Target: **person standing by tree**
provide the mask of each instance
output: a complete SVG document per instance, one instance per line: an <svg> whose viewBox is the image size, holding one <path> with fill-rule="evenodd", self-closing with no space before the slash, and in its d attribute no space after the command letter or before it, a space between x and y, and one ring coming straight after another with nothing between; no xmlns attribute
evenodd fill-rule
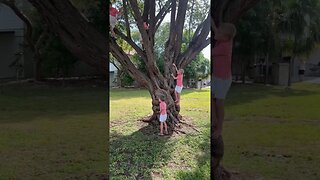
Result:
<svg viewBox="0 0 320 180"><path fill-rule="evenodd" d="M175 67L177 74L176 78L172 73L172 76L176 81L175 93L176 99L175 101L178 105L180 102L180 95L182 91L183 85L183 75L184 71L183 69L179 69L179 71L175 64L172 65Z"/></svg>
<svg viewBox="0 0 320 180"><path fill-rule="evenodd" d="M162 136L164 135L163 130L165 130L165 134L168 134L167 123L166 124L167 116L167 106L165 102L165 98L164 96L160 96L158 100L159 100L160 108L160 114L159 118L160 124L160 131L159 135Z"/></svg>
<svg viewBox="0 0 320 180"><path fill-rule="evenodd" d="M214 94L213 101L213 108L216 112L213 112L214 128L213 136L215 140L222 134L222 130L224 118L224 100L232 82L231 65L232 50L233 44L233 39L236 33L236 29L234 25L229 23L223 23L217 28L213 23L213 29L215 34L214 39L217 41L213 49L213 69L212 90Z"/></svg>

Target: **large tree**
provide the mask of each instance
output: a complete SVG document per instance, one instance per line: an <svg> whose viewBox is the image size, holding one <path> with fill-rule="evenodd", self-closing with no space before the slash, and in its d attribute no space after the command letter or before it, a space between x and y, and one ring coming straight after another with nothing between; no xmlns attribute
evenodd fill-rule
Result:
<svg viewBox="0 0 320 180"><path fill-rule="evenodd" d="M125 28L114 29L118 38L130 45L143 60L147 68L147 73L141 72L132 62L130 58L114 38L109 38L110 51L129 75L144 87L148 89L152 98L153 111L154 113L150 120L155 120L158 113L158 104L156 96L156 92L161 92L166 94L168 98L168 107L169 121L172 126L179 122L179 113L180 107L174 103L174 80L170 77L173 72L172 63L177 64L178 68L185 68L196 56L205 47L210 44L210 39L208 35L210 31L210 15L206 16L202 23L198 26L188 47L185 51L181 51L182 37L189 1L176 1L172 0L164 1L149 0L144 2L143 11L137 0L128 0L123 2L124 11L123 16L125 20ZM38 0L28 0L38 11L43 17L50 28L54 32L58 35L65 46L78 58L97 68L100 72L108 73L107 65L108 47L108 34L100 31L90 24L87 19L83 17L70 1L48 0L36 1ZM166 44L164 56L165 66L164 73L161 73L156 63L156 59L154 51L154 46L155 34L165 17L171 11L170 26L170 35ZM134 17L134 21L141 35L145 50L131 39L132 23L129 16ZM147 18L151 28L147 31L143 28L143 21ZM103 6L108 7L107 2ZM106 33L108 29L106 26Z"/></svg>
<svg viewBox="0 0 320 180"><path fill-rule="evenodd" d="M210 24L209 7L207 7L208 14L203 17L202 21L196 28L189 44L187 48L182 48L184 28L186 23L186 16L190 2L186 0L176 1L171 0L163 1L154 0L144 1L143 10L137 0L131 0L127 1L123 1L125 23L124 28L115 29L117 36L131 46L142 59L145 67L146 73L139 70L114 38L110 38L110 49L112 54L119 62L127 73L134 79L144 87L148 89L152 99L153 110L153 114L149 120L152 121L157 119L157 115L159 110L157 98L157 91L167 96L169 124L173 127L179 123L180 115L179 117L180 105L173 102L175 99L174 90L174 80L170 75L175 72L172 64L175 63L178 68L184 68L191 63L203 48L210 44L210 38L208 38L210 30ZM156 62L155 45L155 36L157 31L165 17L170 12L169 36L165 43L163 55L164 67L164 73L161 72ZM137 28L141 36L143 46L133 41L131 36L132 28ZM147 19L150 26L149 30L144 29L143 22Z"/></svg>
<svg viewBox="0 0 320 180"><path fill-rule="evenodd" d="M108 74L107 64L108 54L108 48L107 33L104 34L90 22L88 20L69 0L65 1L53 0L45 0L41 1L33 0L28 0L37 10L44 20L46 24L54 34L58 36L64 45L74 56L90 65L95 68L99 71L105 74ZM107 7L107 1L100 1L103 2L105 7ZM105 21L108 21L107 15L105 15Z"/></svg>

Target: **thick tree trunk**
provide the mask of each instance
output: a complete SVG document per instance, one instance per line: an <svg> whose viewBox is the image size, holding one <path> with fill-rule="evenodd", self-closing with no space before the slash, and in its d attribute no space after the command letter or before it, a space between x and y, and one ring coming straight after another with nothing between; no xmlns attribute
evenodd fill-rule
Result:
<svg viewBox="0 0 320 180"><path fill-rule="evenodd" d="M181 52L182 37L188 1L182 0L178 3L174 0L169 0L157 12L156 7L155 0L145 1L145 11L145 17L148 17L148 21L151 29L145 30L143 24L143 18L137 0L129 0L124 3L124 15L126 26L126 35L116 28L115 29L116 36L127 42L140 56L143 60L146 66L147 72L143 73L137 69L128 56L113 38L109 39L110 51L119 62L126 72L144 87L149 90L153 100L155 99L154 92L160 89L164 90L168 92L174 87L174 82L170 75L172 72L172 63L176 63L178 67L186 67L197 54L211 42L208 36L210 29L210 23L209 25L210 16L198 27L190 44L186 51ZM69 0L62 1L60 0L28 0L35 7L45 20L47 24L54 33L59 36L63 43L76 57L103 72L108 73L107 63L108 50L107 46L108 42L107 37L99 32L89 24L72 4ZM165 59L166 69L164 74L161 73L156 63L154 48L154 39L156 31L166 15L170 11L174 12L171 17L170 39L167 44L166 49L167 54ZM135 20L143 42L145 49L143 50L132 40L128 18L128 13L132 14ZM170 110L170 119L176 119L179 107L172 106ZM171 95L167 103L173 102Z"/></svg>
<svg viewBox="0 0 320 180"><path fill-rule="evenodd" d="M100 73L108 74L107 62L108 56L108 45L107 36L102 34L89 23L79 12L71 3L69 0L64 1L58 0L29 0L30 3L37 9L39 13L44 19L52 32L59 36L61 40L67 49L76 57L85 62L89 65L96 68Z"/></svg>
<svg viewBox="0 0 320 180"><path fill-rule="evenodd" d="M174 90L172 89L166 90L162 89L158 89L153 92L150 92L152 99L152 108L153 114L148 121L154 123L155 125L159 125L159 113L160 109L159 107L159 103L158 99L159 95L163 95L166 97L167 109L167 113L168 117L167 121L169 128L169 132L171 135L174 131L176 126L179 125L180 119L180 105L174 102L175 98Z"/></svg>

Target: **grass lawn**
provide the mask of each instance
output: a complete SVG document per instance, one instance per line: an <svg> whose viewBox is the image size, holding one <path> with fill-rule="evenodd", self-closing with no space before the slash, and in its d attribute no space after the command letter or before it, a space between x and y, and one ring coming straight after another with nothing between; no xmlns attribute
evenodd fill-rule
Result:
<svg viewBox="0 0 320 180"><path fill-rule="evenodd" d="M105 173L107 168L106 157L107 132L106 125L106 92L103 88L83 87L21 86L10 86L0 87L0 179L63 179L67 178L80 179L97 179ZM289 90L279 87L252 85L236 85L231 88L226 105L226 120L224 129L225 155L223 162L225 167L229 170L236 173L236 177L247 179L302 179L315 180L320 178L320 85L301 83L297 83ZM143 90L111 90L110 111L110 157L111 163L110 168L112 179L191 179L209 179L210 174L209 123L209 90L184 90L181 102L182 110L181 114L192 118L192 122L200 132L195 132L184 135L160 138L156 135L146 135L149 126L137 120L151 113L151 100L147 91Z"/></svg>
<svg viewBox="0 0 320 180"><path fill-rule="evenodd" d="M238 172L249 179L260 179L271 180L278 179L313 180L320 179L320 85L304 83L293 84L291 90L286 90L282 87L270 87L253 85L251 86L237 85L233 86L226 102L226 120L223 131L225 146L224 166L228 169L232 171Z"/></svg>
<svg viewBox="0 0 320 180"><path fill-rule="evenodd" d="M106 173L107 166L106 161L107 155L106 148L107 144L106 113L106 90L102 88L84 87L63 87L33 86L27 85L23 86L16 85L10 86L0 87L0 179L64 179L68 178L75 179L85 179L90 178L95 179L102 176Z"/></svg>
<svg viewBox="0 0 320 180"><path fill-rule="evenodd" d="M136 121L146 116L152 112L151 107L151 99L149 93L145 90L112 90L110 96L111 101L110 104L110 123L111 127L110 132L110 158L111 164L110 168L111 174L111 179L171 179L182 179L186 180L205 179L210 179L210 121L209 117L210 103L210 91L205 89L200 91L192 90L184 90L181 99L181 114L192 118L192 122L200 132L193 132L176 136L166 137L160 137L155 134L151 134L144 133L151 127L146 124Z"/></svg>
<svg viewBox="0 0 320 180"><path fill-rule="evenodd" d="M281 179L302 179L315 180L320 178L320 140L320 86L315 84L299 83L293 85L290 90L280 87L257 85L234 85L230 91L226 105L226 120L224 129L225 155L223 162L224 166L233 173L236 179L264 179L268 180ZM151 112L151 101L147 92L143 90L112 90L111 95L111 169L113 179L131 179L135 178L156 179L209 179L209 113L209 91L201 91L185 90L182 99L182 114L192 117L195 124L201 133L190 134L167 138L160 138L155 135L146 136L137 120Z"/></svg>

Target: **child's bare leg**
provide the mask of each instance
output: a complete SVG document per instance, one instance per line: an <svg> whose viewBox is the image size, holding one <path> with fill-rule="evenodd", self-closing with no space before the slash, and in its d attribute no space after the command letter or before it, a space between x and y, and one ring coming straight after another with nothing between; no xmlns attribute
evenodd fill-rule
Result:
<svg viewBox="0 0 320 180"><path fill-rule="evenodd" d="M212 117L213 123L212 121L211 127L213 130L213 138L216 139L218 138L217 127L217 118L218 120L217 115L217 113L216 108L217 110L216 105L216 100L213 96L213 100L211 105L212 107L213 112L212 113Z"/></svg>
<svg viewBox="0 0 320 180"><path fill-rule="evenodd" d="M177 93L177 101L180 102L180 93Z"/></svg>
<svg viewBox="0 0 320 180"><path fill-rule="evenodd" d="M217 120L216 121L216 129L214 133L215 138L218 138L222 133L224 117L224 100L222 99L216 99L215 103L216 115Z"/></svg>
<svg viewBox="0 0 320 180"><path fill-rule="evenodd" d="M167 124L166 121L164 122L165 134L168 134Z"/></svg>
<svg viewBox="0 0 320 180"><path fill-rule="evenodd" d="M160 135L163 135L163 122L160 122Z"/></svg>
<svg viewBox="0 0 320 180"><path fill-rule="evenodd" d="M175 91L175 95L176 99L175 97L175 102L178 102L178 95L177 91Z"/></svg>
<svg viewBox="0 0 320 180"><path fill-rule="evenodd" d="M115 33L113 27L110 27L111 35L114 36L115 36Z"/></svg>

